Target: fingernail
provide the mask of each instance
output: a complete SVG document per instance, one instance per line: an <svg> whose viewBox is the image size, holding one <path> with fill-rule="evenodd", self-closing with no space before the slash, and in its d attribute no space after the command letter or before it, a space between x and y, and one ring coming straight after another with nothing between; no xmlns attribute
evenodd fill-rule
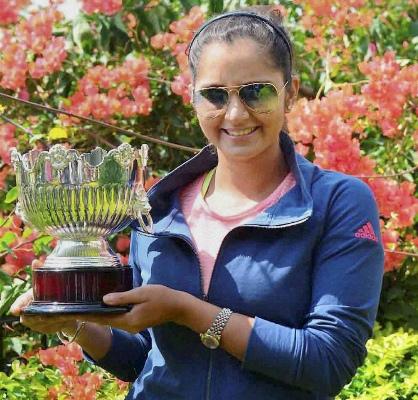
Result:
<svg viewBox="0 0 418 400"><path fill-rule="evenodd" d="M107 303L110 303L115 300L115 296L111 294L108 294L103 297L103 301Z"/></svg>

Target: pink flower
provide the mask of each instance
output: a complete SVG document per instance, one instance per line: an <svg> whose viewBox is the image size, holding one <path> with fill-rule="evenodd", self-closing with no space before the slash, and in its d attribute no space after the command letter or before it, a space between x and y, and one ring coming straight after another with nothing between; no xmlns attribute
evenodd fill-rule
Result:
<svg viewBox="0 0 418 400"><path fill-rule="evenodd" d="M105 0L107 1L99 0L82 0L82 10L88 14L98 13L102 13L109 16L118 13L122 8L122 0Z"/></svg>
<svg viewBox="0 0 418 400"><path fill-rule="evenodd" d="M16 128L14 125L7 123L0 125L0 159L6 164L10 164L10 149L17 146L18 142L14 135L15 135Z"/></svg>

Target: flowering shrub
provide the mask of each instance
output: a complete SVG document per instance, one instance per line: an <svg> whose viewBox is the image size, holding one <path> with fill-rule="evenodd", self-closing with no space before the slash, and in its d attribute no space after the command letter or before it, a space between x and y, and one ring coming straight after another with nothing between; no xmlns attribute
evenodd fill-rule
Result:
<svg viewBox="0 0 418 400"><path fill-rule="evenodd" d="M20 10L28 3L28 0L0 0L0 24L8 24L17 22L19 15Z"/></svg>
<svg viewBox="0 0 418 400"><path fill-rule="evenodd" d="M54 8L50 8L31 15L26 19L21 19L17 25L1 31L2 38L0 44L0 49L2 53L2 58L0 62L1 87L18 91L22 96L27 97L27 79L31 77L38 79L59 70L67 56L64 38L53 35L53 26L62 19L62 15Z"/></svg>
<svg viewBox="0 0 418 400"><path fill-rule="evenodd" d="M89 365L86 361L80 362L83 358L81 348L75 343L61 345L44 350L40 350L24 357L28 360L24 363L17 360L13 361L9 376L0 371L0 396L6 395L9 400L22 399L75 400L90 400L103 399L122 400L126 395L128 384L122 381L113 378L105 372Z"/></svg>
<svg viewBox="0 0 418 400"><path fill-rule="evenodd" d="M353 381L343 389L343 390L337 397L338 400L353 400L410 399L416 398L416 388L418 384L418 371L417 367L418 353L418 340L417 333L412 330L406 330L402 328L396 331L390 323L384 329L378 324L376 324L373 337L367 344L368 357L364 365L360 367Z"/></svg>
<svg viewBox="0 0 418 400"><path fill-rule="evenodd" d="M139 146L146 136L198 149L205 144L190 104L189 86L191 82L185 51L194 33L208 16L207 11L222 8L223 1L198 1L202 6L186 7L189 2L177 1L170 2L125 0L81 0L81 12L74 21L67 21L59 10L59 1L52 1L48 8L28 9L28 0L0 1L0 91L21 99L61 108L70 113L117 125L125 133L88 123L72 115L59 116L6 101L0 107L0 314L5 314L12 301L30 285L31 273L29 266L34 258L43 259L56 243L50 236L43 236L26 226L13 212L17 195L9 153L11 147L44 149L56 142L87 150L97 145L108 148L125 141ZM287 124L299 151L320 166L360 177L370 186L379 204L383 245L385 249L385 275L378 319L383 325L389 321L397 328L402 325L418 329L418 290L416 261L418 249L416 226L418 206L415 183L418 140L418 73L416 55L417 20L414 0L340 0L284 1L274 7L286 17L286 23L294 39L298 73L301 79L301 96L287 116ZM12 362L10 375L0 374L0 394L7 393L8 398L49 398L66 399L121 398L127 387L81 360L80 349L73 345L37 351L23 363ZM158 144L151 144L151 177L147 182L147 188L166 172L188 158L190 153ZM111 239L124 264L128 261L129 237L124 232ZM358 386L351 386L345 398L355 394Z"/></svg>
<svg viewBox="0 0 418 400"><path fill-rule="evenodd" d="M175 57L181 74L174 77L174 80L171 84L171 88L174 93L181 96L184 103L188 104L191 100L189 90L189 86L191 82L191 76L188 69L188 62L186 52L187 47L192 38L195 31L204 23L205 19L203 12L199 7L195 6L189 12L186 16L177 21L172 22L169 27L171 32L165 33L160 33L152 37L150 43L153 48L158 49L171 50L171 55Z"/></svg>
<svg viewBox="0 0 418 400"><path fill-rule="evenodd" d="M96 13L102 13L109 16L114 14L118 12L122 9L122 0L109 0L104 2L100 0L82 0L82 9L85 13L89 14Z"/></svg>
<svg viewBox="0 0 418 400"><path fill-rule="evenodd" d="M118 113L125 117L130 117L136 115L149 115L152 107L152 101L149 96L149 82L147 77L149 68L149 64L148 60L142 57L128 59L119 67L111 69L101 65L97 65L89 69L83 78L78 81L77 86L77 91L68 99L70 105L65 109L82 116L90 116L102 120L107 120L114 114ZM69 122L74 123L74 118ZM133 96L133 100L129 99Z"/></svg>

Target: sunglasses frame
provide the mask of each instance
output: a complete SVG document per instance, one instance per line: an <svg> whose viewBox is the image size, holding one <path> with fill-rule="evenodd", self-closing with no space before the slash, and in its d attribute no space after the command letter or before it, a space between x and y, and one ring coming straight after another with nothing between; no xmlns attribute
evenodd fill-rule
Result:
<svg viewBox="0 0 418 400"><path fill-rule="evenodd" d="M219 114L217 114L210 118L216 118L224 113L227 109L230 102L231 95L229 94L232 92L236 92L241 103L247 108L253 112L259 114L270 114L275 110L263 111L258 111L249 106L241 97L239 93L242 88L249 86L258 84L262 84L266 85L273 86L275 90L277 95L277 100L281 93L288 83L288 81L286 81L279 91L277 86L270 82L253 82L241 85L229 86L215 86L205 87L197 90L193 89L192 94L192 102L194 98L194 94L199 92L203 90L212 89L220 89L226 91L228 95L228 99L226 103L222 109L218 110Z"/></svg>

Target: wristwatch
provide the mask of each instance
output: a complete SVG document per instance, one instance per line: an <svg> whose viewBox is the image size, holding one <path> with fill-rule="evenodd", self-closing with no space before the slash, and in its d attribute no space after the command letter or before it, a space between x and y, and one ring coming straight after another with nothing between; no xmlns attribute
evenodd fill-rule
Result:
<svg viewBox="0 0 418 400"><path fill-rule="evenodd" d="M202 342L207 348L211 349L215 349L219 347L221 338L221 334L232 313L232 311L228 308L223 308L216 317L213 322L210 328L205 332L200 334L200 338Z"/></svg>

